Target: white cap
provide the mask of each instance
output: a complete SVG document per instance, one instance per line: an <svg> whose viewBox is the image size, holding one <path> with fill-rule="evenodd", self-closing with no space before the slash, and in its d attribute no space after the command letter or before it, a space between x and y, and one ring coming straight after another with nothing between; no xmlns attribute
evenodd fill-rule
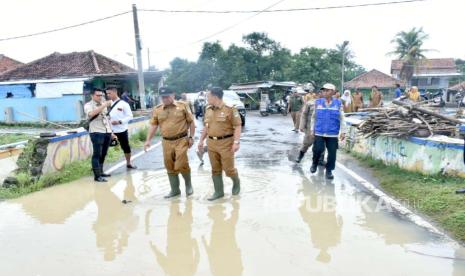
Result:
<svg viewBox="0 0 465 276"><path fill-rule="evenodd" d="M332 90L336 90L336 89L335 85L334 85L330 83L327 83L323 85L323 89Z"/></svg>

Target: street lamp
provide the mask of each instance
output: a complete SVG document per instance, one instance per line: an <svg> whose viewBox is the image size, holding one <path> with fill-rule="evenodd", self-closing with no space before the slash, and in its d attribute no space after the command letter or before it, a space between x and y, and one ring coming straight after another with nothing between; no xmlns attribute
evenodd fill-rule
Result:
<svg viewBox="0 0 465 276"><path fill-rule="evenodd" d="M130 53L131 52L126 52L127 55L131 57L132 57L133 67L133 69L136 69L135 63L135 59L134 54Z"/></svg>
<svg viewBox="0 0 465 276"><path fill-rule="evenodd" d="M341 47L342 60L342 64L341 69L342 67L341 74L341 94L344 93L344 75L345 67L344 63L345 61L345 57L346 47L348 46L349 42L350 41L344 41Z"/></svg>

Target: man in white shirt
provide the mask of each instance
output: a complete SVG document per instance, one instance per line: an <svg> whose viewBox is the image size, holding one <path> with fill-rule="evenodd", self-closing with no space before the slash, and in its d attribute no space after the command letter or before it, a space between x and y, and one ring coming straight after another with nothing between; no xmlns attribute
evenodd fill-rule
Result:
<svg viewBox="0 0 465 276"><path fill-rule="evenodd" d="M131 109L127 102L119 98L117 88L113 86L109 86L106 91L108 98L112 101L112 105L109 108L109 113L110 121L113 132L116 136L123 151L126 159L128 169L136 169L136 166L131 164L131 149L129 144L128 129L128 123L133 117Z"/></svg>

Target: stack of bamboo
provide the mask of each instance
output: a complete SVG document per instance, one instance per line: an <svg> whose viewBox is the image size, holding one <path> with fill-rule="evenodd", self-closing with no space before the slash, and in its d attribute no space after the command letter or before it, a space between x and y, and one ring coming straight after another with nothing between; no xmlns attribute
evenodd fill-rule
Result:
<svg viewBox="0 0 465 276"><path fill-rule="evenodd" d="M454 136L456 132L457 124L461 124L461 121L418 106L399 101L392 101L396 106L383 108L367 109L366 111L374 112L363 122L357 127L365 137L389 136L390 137L409 137L413 136L420 137L428 137L437 134L449 136Z"/></svg>

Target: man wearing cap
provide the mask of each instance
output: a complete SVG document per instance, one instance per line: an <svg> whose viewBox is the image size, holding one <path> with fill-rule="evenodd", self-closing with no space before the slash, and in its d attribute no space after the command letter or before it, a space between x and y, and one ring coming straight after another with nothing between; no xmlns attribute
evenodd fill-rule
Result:
<svg viewBox="0 0 465 276"><path fill-rule="evenodd" d="M314 136L311 130L312 116L316 100L322 97L322 91L320 88L320 92L316 95L308 100L305 104L303 108L301 113L300 124L299 128L300 132L304 133L303 143L300 149L299 154L295 161L296 163L300 163L308 150L314 143ZM322 152L318 165L324 166L324 152ZM308 94L312 94L316 92L312 91L313 92Z"/></svg>
<svg viewBox="0 0 465 276"><path fill-rule="evenodd" d="M301 110L304 103L303 99L302 98L298 93L296 88L292 88L292 93L289 99L288 111L291 115L293 121L294 127L293 131L298 132L300 121Z"/></svg>
<svg viewBox="0 0 465 276"><path fill-rule="evenodd" d="M188 106L184 103L175 101L175 93L168 87L161 87L159 93L163 102L154 109L151 121L151 125L144 147L146 151L150 146L152 138L159 128L162 136L162 144L165 168L167 169L171 190L169 194L164 198L171 198L180 195L180 189L179 172L183 177L185 182L186 192L186 196L193 195L193 190L191 180L191 173L187 153L188 149L193 145L195 130L195 125L193 120L193 116Z"/></svg>
<svg viewBox="0 0 465 276"><path fill-rule="evenodd" d="M106 89L107 96L112 102L112 104L109 111L110 121L113 133L114 133L118 140L121 148L123 150L126 161L126 165L127 169L136 169L136 166L131 164L131 148L129 144L128 125L129 121L133 118L133 114L129 105L126 101L119 99L118 92L116 86L108 86Z"/></svg>
<svg viewBox="0 0 465 276"><path fill-rule="evenodd" d="M208 137L208 153L212 169L212 177L214 184L214 194L208 200L212 201L224 197L224 187L222 175L222 171L225 171L226 175L233 180L232 195L238 195L240 192L240 181L237 170L234 163L234 155L240 148L241 122L241 118L236 108L225 105L223 101L223 89L216 87L210 89L207 95L207 100L209 105L206 110L205 117L205 126L202 132L198 147L199 152L203 152L204 148L204 142Z"/></svg>
<svg viewBox="0 0 465 276"><path fill-rule="evenodd" d="M94 180L97 182L104 182L108 181L103 177L109 177L110 175L103 173L103 165L111 142L112 134L112 130L107 115L107 108L111 106L111 101L105 101L105 95L102 89L94 89L91 93L92 100L88 102L84 105L84 111L89 122L89 130L88 130L92 145L93 151L91 160L92 168L94 175Z"/></svg>
<svg viewBox="0 0 465 276"><path fill-rule="evenodd" d="M315 101L315 105L312 117L311 131L315 137L313 148L313 161L310 172L315 173L317 169L318 162L326 147L328 154L326 168L326 179L334 179L332 172L335 168L336 156L338 145L339 135L341 140L345 139L346 128L342 100L332 97L336 89L334 85L328 83L323 86L324 92L324 98L321 98Z"/></svg>

